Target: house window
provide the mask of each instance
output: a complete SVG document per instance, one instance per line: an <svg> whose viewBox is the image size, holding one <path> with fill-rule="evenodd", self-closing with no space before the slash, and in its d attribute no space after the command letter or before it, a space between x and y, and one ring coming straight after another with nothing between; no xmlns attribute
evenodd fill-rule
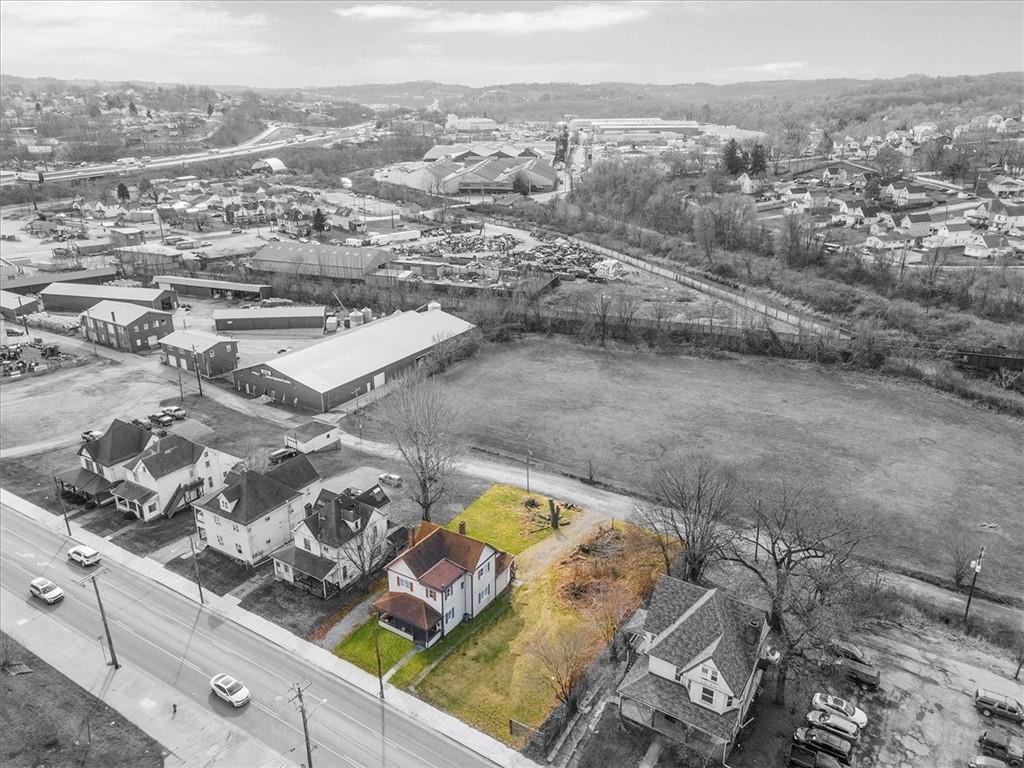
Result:
<svg viewBox="0 0 1024 768"><path fill-rule="evenodd" d="M682 682L685 673L683 669L676 667L674 677L676 682Z"/></svg>
<svg viewBox="0 0 1024 768"><path fill-rule="evenodd" d="M217 542L219 545L223 545L224 543L222 536L218 535L217 538Z"/></svg>
<svg viewBox="0 0 1024 768"><path fill-rule="evenodd" d="M133 332L137 332L139 331L139 327L138 325L134 325L133 328Z"/></svg>
<svg viewBox="0 0 1024 768"><path fill-rule="evenodd" d="M444 595L447 598L451 597L453 591L451 586L449 586L445 591Z"/></svg>
<svg viewBox="0 0 1024 768"><path fill-rule="evenodd" d="M311 551L311 542L309 538L305 537L303 537L303 545L305 549Z"/></svg>
<svg viewBox="0 0 1024 768"><path fill-rule="evenodd" d="M203 514L202 510L196 509L195 511L195 515L197 520L202 520L203 518Z"/></svg>
<svg viewBox="0 0 1024 768"><path fill-rule="evenodd" d="M726 700L726 708L732 708L734 705L735 700L733 696L728 696Z"/></svg>
<svg viewBox="0 0 1024 768"><path fill-rule="evenodd" d="M719 678L717 670L709 665L701 665L701 677L714 683L717 683Z"/></svg>
<svg viewBox="0 0 1024 768"><path fill-rule="evenodd" d="M212 349L208 354L209 357L212 358L214 357L214 352Z"/></svg>
<svg viewBox="0 0 1024 768"><path fill-rule="evenodd" d="M445 621L447 622L451 621L454 617L455 613L455 609L453 608L446 612L445 617Z"/></svg>
<svg viewBox="0 0 1024 768"><path fill-rule="evenodd" d="M237 553L241 554L243 552L242 548L240 544L236 543L236 549Z"/></svg>
<svg viewBox="0 0 1024 768"><path fill-rule="evenodd" d="M713 705L715 700L715 693L713 689L702 687L701 692L701 703L709 705Z"/></svg>
<svg viewBox="0 0 1024 768"><path fill-rule="evenodd" d="M234 532L238 532L238 525L233 523L232 525L232 529Z"/></svg>
<svg viewBox="0 0 1024 768"><path fill-rule="evenodd" d="M347 580L348 578L348 574L347 565L343 566L342 567L342 579Z"/></svg>
<svg viewBox="0 0 1024 768"><path fill-rule="evenodd" d="M484 571L482 567L478 572L477 575L478 578L482 578L484 573Z"/></svg>
<svg viewBox="0 0 1024 768"><path fill-rule="evenodd" d="M205 466L208 470L210 468L211 464L211 462L207 459L205 462Z"/></svg>
<svg viewBox="0 0 1024 768"><path fill-rule="evenodd" d="M143 324L143 328L144 330L148 330L149 328L149 324L148 322ZM136 325L136 329L137 331L137 327Z"/></svg>
<svg viewBox="0 0 1024 768"><path fill-rule="evenodd" d="M433 600L437 599L436 598L436 593L433 589L428 589L427 591L427 595L428 599Z"/></svg>
<svg viewBox="0 0 1024 768"><path fill-rule="evenodd" d="M397 584L398 588L413 590L413 584L411 580L405 579L401 577L397 577Z"/></svg>
<svg viewBox="0 0 1024 768"><path fill-rule="evenodd" d="M221 524L221 520L219 517L215 517L215 525L220 526Z"/></svg>

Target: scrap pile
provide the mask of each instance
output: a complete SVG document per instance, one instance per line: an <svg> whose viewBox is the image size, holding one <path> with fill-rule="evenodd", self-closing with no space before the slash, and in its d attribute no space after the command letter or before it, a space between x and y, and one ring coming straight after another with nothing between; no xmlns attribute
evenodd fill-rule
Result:
<svg viewBox="0 0 1024 768"><path fill-rule="evenodd" d="M534 270L556 274L562 280L597 278L605 280L621 276L622 265L614 260L608 259L579 244L561 238L553 242L543 243L526 251L512 254L517 266L521 271ZM598 265L602 265L602 273L598 272ZM616 264L617 268L610 266L609 262Z"/></svg>
<svg viewBox="0 0 1024 768"><path fill-rule="evenodd" d="M79 320L77 317L71 318L52 316L44 312L35 312L23 317L28 326L39 328L56 333L67 334L71 334L77 332L79 325Z"/></svg>

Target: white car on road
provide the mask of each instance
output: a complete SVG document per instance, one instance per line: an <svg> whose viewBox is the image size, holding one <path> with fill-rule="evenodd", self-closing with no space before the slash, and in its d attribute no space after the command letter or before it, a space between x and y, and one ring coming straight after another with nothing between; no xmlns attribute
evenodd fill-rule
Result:
<svg viewBox="0 0 1024 768"><path fill-rule="evenodd" d="M65 595L64 591L54 583L48 579L43 577L37 577L30 582L30 594L42 600L51 605L63 599Z"/></svg>
<svg viewBox="0 0 1024 768"><path fill-rule="evenodd" d="M214 676L209 683L215 695L237 708L244 706L251 700L251 694L247 687L237 680L227 674L221 673Z"/></svg>
<svg viewBox="0 0 1024 768"><path fill-rule="evenodd" d="M76 545L69 550L67 554L68 560L75 562L82 566L86 567L94 565L99 563L101 559L100 553L90 547L83 545Z"/></svg>

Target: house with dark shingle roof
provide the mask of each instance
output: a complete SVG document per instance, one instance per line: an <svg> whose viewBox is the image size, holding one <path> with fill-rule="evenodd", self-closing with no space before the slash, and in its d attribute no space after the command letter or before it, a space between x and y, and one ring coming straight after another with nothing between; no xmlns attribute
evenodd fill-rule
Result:
<svg viewBox="0 0 1024 768"><path fill-rule="evenodd" d="M147 522L159 516L170 517L215 487L223 483L229 472L240 460L224 452L195 443L177 434L171 434L152 444L125 465L125 480L113 492L118 509Z"/></svg>
<svg viewBox="0 0 1024 768"><path fill-rule="evenodd" d="M462 523L458 533L423 522L411 538L409 548L387 565L388 591L372 605L378 613L380 626L414 641L418 646L429 647L461 623L476 617L510 584L514 563L512 556L465 534L465 527Z"/></svg>
<svg viewBox="0 0 1024 768"><path fill-rule="evenodd" d="M666 575L658 581L640 627L636 629L634 643L639 655L618 687L621 716L674 739L691 745L723 764L747 715L763 671L768 629L765 611L733 599L716 588L706 589Z"/></svg>
<svg viewBox="0 0 1024 768"><path fill-rule="evenodd" d="M151 431L116 418L99 439L85 442L77 449L81 467L57 474L55 478L63 492L79 493L100 504L113 502L112 490L127 478L126 464L156 442L158 438Z"/></svg>
<svg viewBox="0 0 1024 768"><path fill-rule="evenodd" d="M339 493L323 489L312 511L292 531L292 543L273 553L275 579L287 581L323 598L327 597L335 591L377 570L388 555L388 518L384 510L390 500L378 484L365 491L349 488Z"/></svg>
<svg viewBox="0 0 1024 768"><path fill-rule="evenodd" d="M304 502L305 497L301 489L292 488L279 481L291 479L291 475L279 475L277 480L254 470L229 473L221 487L193 503L197 529L201 539L205 540L208 546L226 555L249 565L254 565L270 556L273 552L291 541L293 529L306 513Z"/></svg>

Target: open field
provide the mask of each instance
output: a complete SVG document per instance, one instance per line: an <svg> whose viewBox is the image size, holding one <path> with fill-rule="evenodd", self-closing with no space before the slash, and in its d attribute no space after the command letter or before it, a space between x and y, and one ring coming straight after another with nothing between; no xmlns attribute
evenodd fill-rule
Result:
<svg viewBox="0 0 1024 768"><path fill-rule="evenodd" d="M4 672L0 677L0 764L9 768L45 766L49 768L75 768L79 766L102 766L106 768L160 768L164 763L161 746L115 711L5 635L0 635L0 642L10 645L11 661L25 663L32 672L11 677Z"/></svg>
<svg viewBox="0 0 1024 768"><path fill-rule="evenodd" d="M549 537L554 531L548 523L550 512L546 497L540 494L528 494L523 490L512 486L499 484L493 486L447 524L447 529L458 532L459 523L466 523L466 534L483 541L500 550L516 555L536 543ZM563 509L560 519L567 522L572 520L572 511ZM524 504L529 497L538 505L531 509Z"/></svg>
<svg viewBox="0 0 1024 768"><path fill-rule="evenodd" d="M1020 513L1024 489L1024 425L920 386L837 368L820 368L808 363L757 358L704 359L643 353L624 348L599 349L551 339L533 339L487 348L477 358L445 374L455 400L468 413L479 414L474 443L514 455L522 455L523 437L532 429L534 461L587 478L592 465L594 479L635 490L653 460L702 450L732 465L747 481L775 481L781 478L834 494L840 503L859 511L879 535L873 549L878 559L948 579L951 573L946 545L961 535L975 545L986 544L986 568L978 585L1003 594L1019 593L1024 585L1024 520Z"/></svg>

